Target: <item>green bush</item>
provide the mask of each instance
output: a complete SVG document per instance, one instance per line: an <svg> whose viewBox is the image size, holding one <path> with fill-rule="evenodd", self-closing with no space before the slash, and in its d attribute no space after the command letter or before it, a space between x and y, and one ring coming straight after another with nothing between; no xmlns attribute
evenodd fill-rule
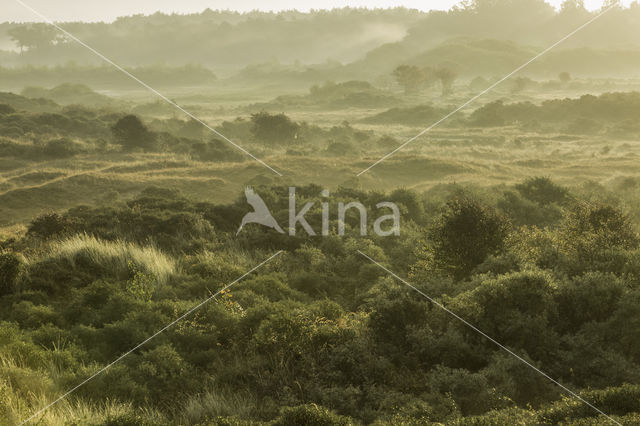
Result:
<svg viewBox="0 0 640 426"><path fill-rule="evenodd" d="M543 177L535 177L526 180L522 183L515 186L515 189L524 197L529 200L544 206L553 203L562 204L568 200L569 194L566 189L552 182L549 178Z"/></svg>
<svg viewBox="0 0 640 426"><path fill-rule="evenodd" d="M489 255L494 254L502 249L509 230L509 223L492 209L467 196L461 196L449 201L444 209L442 214L428 232L427 236L430 244L425 248L426 252L427 266L451 275L456 279L461 279L467 277L475 267L482 263Z"/></svg>
<svg viewBox="0 0 640 426"><path fill-rule="evenodd" d="M284 408L278 418L271 422L272 426L308 425L321 426L328 426L351 425L354 423L350 418L338 415L323 407L313 404L308 404L295 407Z"/></svg>
<svg viewBox="0 0 640 426"><path fill-rule="evenodd" d="M15 253L0 253L0 296L2 296L14 293L17 289L18 285L18 278L22 269L22 261Z"/></svg>
<svg viewBox="0 0 640 426"><path fill-rule="evenodd" d="M52 158L67 158L72 157L82 152L83 150L81 145L68 139L63 138L52 140L47 142L43 148L43 153L45 157Z"/></svg>
<svg viewBox="0 0 640 426"><path fill-rule="evenodd" d="M136 115L127 115L116 122L111 129L116 142L124 148L129 150L134 149L152 150L156 147L157 135L150 131L148 129Z"/></svg>
<svg viewBox="0 0 640 426"><path fill-rule="evenodd" d="M283 113L274 115L264 112L252 114L251 119L253 126L251 130L255 138L266 143L284 145L292 143L295 139L299 128L299 125L293 121Z"/></svg>
<svg viewBox="0 0 640 426"><path fill-rule="evenodd" d="M39 216L31 222L28 228L28 234L30 234L45 239L62 236L72 231L73 223L70 219L57 213L46 213Z"/></svg>

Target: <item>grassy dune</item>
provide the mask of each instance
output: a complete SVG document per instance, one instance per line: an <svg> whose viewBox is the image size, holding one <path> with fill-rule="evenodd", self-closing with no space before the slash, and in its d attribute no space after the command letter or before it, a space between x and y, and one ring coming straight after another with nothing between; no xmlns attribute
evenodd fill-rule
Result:
<svg viewBox="0 0 640 426"><path fill-rule="evenodd" d="M392 150L395 145L387 145L344 157L331 157L310 151L304 155L272 154L260 158L285 175L281 178L251 159L238 163L216 163L195 161L176 154L112 154L105 156L80 155L72 159L30 164L14 164L10 167L3 167L0 173L0 226L5 227L18 224L45 211L57 211L83 204L98 204L129 199L146 187L153 185L180 190L187 195L204 201L229 202L237 197L245 185L272 183L296 185L315 183L331 188L342 186L388 190L399 187L411 188L423 191L440 184L469 183L480 186L515 183L530 175L548 176L561 183L571 185L590 180L606 185L621 179L640 177L637 160L640 155L640 146L636 141L595 136L526 133L509 127L470 130L438 129L425 135L361 176L355 175ZM400 143L421 129L401 127L385 129Z"/></svg>

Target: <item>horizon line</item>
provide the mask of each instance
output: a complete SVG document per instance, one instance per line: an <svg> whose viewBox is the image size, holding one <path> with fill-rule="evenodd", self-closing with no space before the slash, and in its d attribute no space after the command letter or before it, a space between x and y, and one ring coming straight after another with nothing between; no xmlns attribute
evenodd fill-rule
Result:
<svg viewBox="0 0 640 426"><path fill-rule="evenodd" d="M434 8L424 9L400 5L384 7L378 6L349 6L326 8L308 8L276 9L256 8L244 10L225 8L220 8L214 9L207 7L199 11L186 11L182 12L176 11L160 10L150 13L143 12L119 15L111 19L85 19L67 20L65 19L55 20L55 22L62 23L111 24L122 19L129 19L139 17L147 18L157 15L187 17L185 16L201 15L207 12L232 14L239 15L263 14L268 15L278 15L290 13L297 13L307 15L318 12L329 12L345 10L378 11L387 11L400 10L415 11L421 14L427 15L433 12L443 12L448 13L462 8L462 3L457 3L448 8ZM40 23L42 21L24 20L5 20L0 22L0 25ZM557 14L561 9L547 0L543 1L553 8ZM631 5L626 6L623 2L619 2L618 6L622 9L630 9ZM603 9L601 8L585 8L588 12L593 13Z"/></svg>

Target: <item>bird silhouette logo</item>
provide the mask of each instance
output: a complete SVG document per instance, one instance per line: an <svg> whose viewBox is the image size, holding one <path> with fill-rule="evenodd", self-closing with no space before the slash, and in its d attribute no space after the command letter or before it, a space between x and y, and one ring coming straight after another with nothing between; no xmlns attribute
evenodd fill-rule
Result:
<svg viewBox="0 0 640 426"><path fill-rule="evenodd" d="M284 233L284 231L276 221L263 200L251 187L246 187L245 191L245 195L248 203L253 207L254 211L246 214L243 218L236 235L240 233L244 226L251 223L256 223L275 229L280 233Z"/></svg>

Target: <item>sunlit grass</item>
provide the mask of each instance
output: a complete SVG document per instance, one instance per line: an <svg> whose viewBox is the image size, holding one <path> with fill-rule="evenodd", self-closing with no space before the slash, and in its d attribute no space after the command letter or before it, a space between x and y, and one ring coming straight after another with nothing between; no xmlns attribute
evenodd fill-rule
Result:
<svg viewBox="0 0 640 426"><path fill-rule="evenodd" d="M128 242L118 241L113 242L101 240L89 235L78 235L67 239L53 243L47 256L50 259L66 259L74 268L79 261L98 266L112 272L116 276L126 276L129 272L132 263L138 270L153 275L159 284L166 283L172 275L176 273L175 261L154 247L141 247Z"/></svg>

